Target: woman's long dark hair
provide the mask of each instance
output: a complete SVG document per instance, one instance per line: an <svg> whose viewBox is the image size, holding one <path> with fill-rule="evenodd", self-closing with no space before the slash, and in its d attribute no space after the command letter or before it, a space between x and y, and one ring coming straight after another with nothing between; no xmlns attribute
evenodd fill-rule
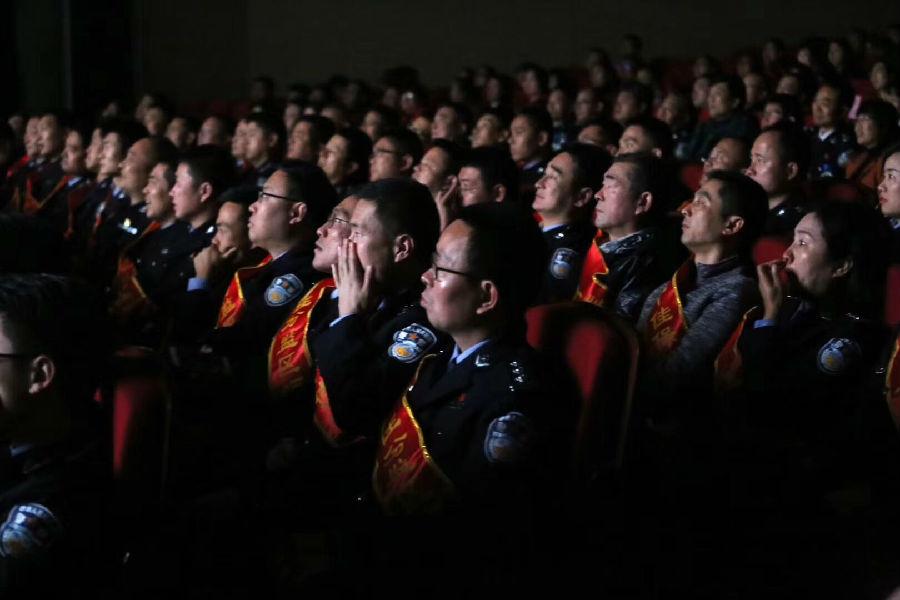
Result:
<svg viewBox="0 0 900 600"><path fill-rule="evenodd" d="M883 315L886 273L888 264L888 249L889 231L887 221L878 210L863 204L855 203L827 202L816 205L810 212L816 215L821 223L829 260L834 264L848 259L852 261L852 268L846 277L841 280L834 292L834 298L840 310L862 317L880 319Z"/></svg>

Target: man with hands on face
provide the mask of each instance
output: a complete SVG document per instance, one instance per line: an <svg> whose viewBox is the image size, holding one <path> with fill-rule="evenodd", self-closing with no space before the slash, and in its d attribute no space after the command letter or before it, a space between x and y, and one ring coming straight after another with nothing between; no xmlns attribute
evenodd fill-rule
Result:
<svg viewBox="0 0 900 600"><path fill-rule="evenodd" d="M418 302L421 289L420 275L429 262L439 233L439 222L436 208L424 186L408 180L391 179L366 186L357 192L358 202L351 217L349 237L341 242L332 272L336 287L337 317L315 337L312 348L327 387L336 423L342 429L357 434L373 436L384 415L385 403L390 403L408 381L419 358L438 341L438 336L428 322Z"/></svg>

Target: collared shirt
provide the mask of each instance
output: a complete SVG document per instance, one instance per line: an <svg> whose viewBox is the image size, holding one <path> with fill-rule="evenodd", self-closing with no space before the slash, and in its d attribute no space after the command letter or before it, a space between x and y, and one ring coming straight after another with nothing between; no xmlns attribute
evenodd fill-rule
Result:
<svg viewBox="0 0 900 600"><path fill-rule="evenodd" d="M464 361L471 355L482 347L490 342L492 338L487 338L475 344L461 353L459 346L455 344L451 356L450 361L456 365L460 364Z"/></svg>

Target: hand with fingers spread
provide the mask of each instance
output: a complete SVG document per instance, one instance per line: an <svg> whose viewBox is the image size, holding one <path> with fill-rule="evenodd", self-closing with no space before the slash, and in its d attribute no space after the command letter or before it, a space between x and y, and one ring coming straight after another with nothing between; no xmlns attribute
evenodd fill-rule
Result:
<svg viewBox="0 0 900 600"><path fill-rule="evenodd" d="M454 175L449 178L450 182L438 192L435 198L435 202L439 214L441 230L445 229L456 217L461 207L461 197L458 177Z"/></svg>
<svg viewBox="0 0 900 600"><path fill-rule="evenodd" d="M758 282L764 310L763 319L772 320L776 319L781 306L787 294L787 288L783 281L781 276L784 271L785 261L780 259L757 265Z"/></svg>
<svg viewBox="0 0 900 600"><path fill-rule="evenodd" d="M232 247L221 253L216 246L211 244L193 256L193 262L194 268L197 278L205 280L209 280L218 277L224 267L228 265L235 259L238 252L237 247Z"/></svg>
<svg viewBox="0 0 900 600"><path fill-rule="evenodd" d="M337 263L332 266L332 273L339 295L338 310L341 317L354 314L367 312L374 308L376 298L374 274L371 266L363 267L357 253L356 243L348 239L344 239L339 246Z"/></svg>

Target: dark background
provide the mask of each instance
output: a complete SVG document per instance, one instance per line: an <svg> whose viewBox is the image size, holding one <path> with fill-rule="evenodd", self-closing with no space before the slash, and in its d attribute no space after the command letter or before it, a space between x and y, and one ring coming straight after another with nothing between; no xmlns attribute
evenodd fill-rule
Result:
<svg viewBox="0 0 900 600"><path fill-rule="evenodd" d="M3 55L0 67L12 75L0 96L0 108L5 114L21 106L31 110L59 105L80 110L94 109L111 96L122 96L131 101L139 90L161 90L180 103L245 97L250 77L264 73L274 76L282 93L287 82L316 83L337 72L374 82L385 67L407 63L418 68L426 85L446 85L461 66L487 63L508 71L527 58L551 67L582 63L589 47L599 45L616 54L622 33L634 32L644 37L646 57L689 58L704 52L724 57L744 46L761 44L766 37L779 36L792 44L809 35L844 35L852 26L881 32L887 24L900 20L900 2L875 0L764 0L725 2L720 0L660 1L555 0L551 1L473 0L368 0L232 0L10 0L0 27Z"/></svg>

